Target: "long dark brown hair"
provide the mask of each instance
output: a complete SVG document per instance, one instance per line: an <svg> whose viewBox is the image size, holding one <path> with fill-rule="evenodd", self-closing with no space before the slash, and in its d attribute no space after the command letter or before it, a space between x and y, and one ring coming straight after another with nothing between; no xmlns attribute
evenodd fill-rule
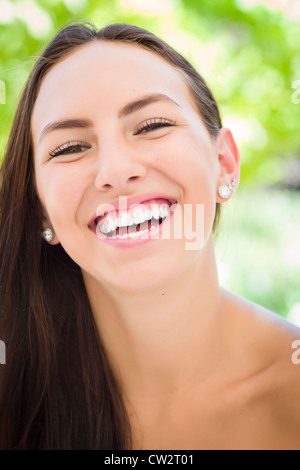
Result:
<svg viewBox="0 0 300 470"><path fill-rule="evenodd" d="M91 23L69 24L57 33L36 62L22 94L15 116L1 169L0 190L0 338L6 344L6 365L0 365L0 449L97 449L116 450L133 448L130 426L118 381L113 373L97 331L80 268L68 255L60 244L51 246L41 237L42 223L42 208L35 189L32 145L30 124L32 111L43 78L53 66L77 48L90 42L100 40L132 43L154 52L183 72L199 110L200 115L213 139L222 126L217 105L206 83L192 65L171 47L150 32L129 24L111 24L98 31ZM216 229L220 208L217 203L214 225Z"/></svg>

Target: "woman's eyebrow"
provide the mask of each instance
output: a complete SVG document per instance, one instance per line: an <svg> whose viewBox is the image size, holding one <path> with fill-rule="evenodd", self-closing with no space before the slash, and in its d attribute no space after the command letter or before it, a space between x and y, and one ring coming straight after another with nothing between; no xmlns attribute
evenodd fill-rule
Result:
<svg viewBox="0 0 300 470"><path fill-rule="evenodd" d="M129 103L124 106L118 114L118 118L122 118L147 106L153 103L160 101L167 101L172 103L179 107L181 106L178 103L168 96L164 94L160 93L155 94L147 95L139 99ZM66 120L60 120L48 123L43 129L40 135L38 143L39 143L45 135L52 131L59 129L86 128L93 127L93 123L89 120L77 119L68 119Z"/></svg>
<svg viewBox="0 0 300 470"><path fill-rule="evenodd" d="M143 97L124 106L121 110L118 115L119 119L124 117L145 107L146 106L159 101L167 101L172 103L179 107L181 106L171 98L165 94L160 93L156 93L156 94L147 95Z"/></svg>
<svg viewBox="0 0 300 470"><path fill-rule="evenodd" d="M88 120L78 119L68 119L66 120L60 120L48 123L43 129L40 135L39 139L39 143L45 135L54 130L61 129L83 128L88 128L93 127L93 125L92 121Z"/></svg>

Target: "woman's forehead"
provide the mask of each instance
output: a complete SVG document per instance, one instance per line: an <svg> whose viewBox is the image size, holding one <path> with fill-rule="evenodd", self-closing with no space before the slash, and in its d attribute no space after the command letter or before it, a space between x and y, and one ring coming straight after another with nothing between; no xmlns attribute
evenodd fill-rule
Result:
<svg viewBox="0 0 300 470"><path fill-rule="evenodd" d="M83 104L95 107L96 103L105 105L109 99L112 106L138 96L150 93L160 93L171 94L174 100L191 100L190 92L183 75L177 68L155 53L137 45L98 40L80 47L58 63L47 73L42 82L33 112L33 123L43 117L46 109L47 114L62 112L65 106L73 105L74 111Z"/></svg>
<svg viewBox="0 0 300 470"><path fill-rule="evenodd" d="M120 81L125 77L119 74L121 73L129 74L133 72L147 75L152 69L155 73L159 71L168 76L178 74L176 67L171 64L158 54L139 45L113 41L96 40L79 47L69 54L53 67L48 76L56 77L61 79L64 73L80 72L84 75L87 71L82 67L87 67L88 69L104 76L119 71L117 77Z"/></svg>

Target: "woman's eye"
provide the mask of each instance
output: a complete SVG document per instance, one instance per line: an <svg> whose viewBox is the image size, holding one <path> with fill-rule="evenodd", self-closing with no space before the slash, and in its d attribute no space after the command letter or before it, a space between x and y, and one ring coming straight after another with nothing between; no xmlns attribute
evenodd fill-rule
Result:
<svg viewBox="0 0 300 470"><path fill-rule="evenodd" d="M138 135L144 133L154 131L161 128L174 126L177 122L166 119L160 118L155 118L147 121L140 126L139 127L137 131L134 135Z"/></svg>
<svg viewBox="0 0 300 470"><path fill-rule="evenodd" d="M61 146L60 146L53 151L49 151L49 155L53 158L62 155L69 155L74 154L81 153L89 149L90 147L85 144L81 142L70 142Z"/></svg>

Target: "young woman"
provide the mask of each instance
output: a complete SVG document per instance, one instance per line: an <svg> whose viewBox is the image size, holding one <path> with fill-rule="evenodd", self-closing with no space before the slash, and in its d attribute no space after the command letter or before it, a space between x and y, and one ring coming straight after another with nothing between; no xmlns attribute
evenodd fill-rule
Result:
<svg viewBox="0 0 300 470"><path fill-rule="evenodd" d="M239 153L230 130L223 128L216 103L204 80L184 58L153 34L132 25L112 24L98 31L92 25L76 24L63 28L42 53L29 78L17 110L1 171L0 213L1 287L1 339L6 343L6 365L1 365L0 428L1 449L300 449L300 368L292 359L294 341L300 339L300 331L279 316L222 288L218 280L213 243L221 206L233 196L239 179L240 164Z"/></svg>

